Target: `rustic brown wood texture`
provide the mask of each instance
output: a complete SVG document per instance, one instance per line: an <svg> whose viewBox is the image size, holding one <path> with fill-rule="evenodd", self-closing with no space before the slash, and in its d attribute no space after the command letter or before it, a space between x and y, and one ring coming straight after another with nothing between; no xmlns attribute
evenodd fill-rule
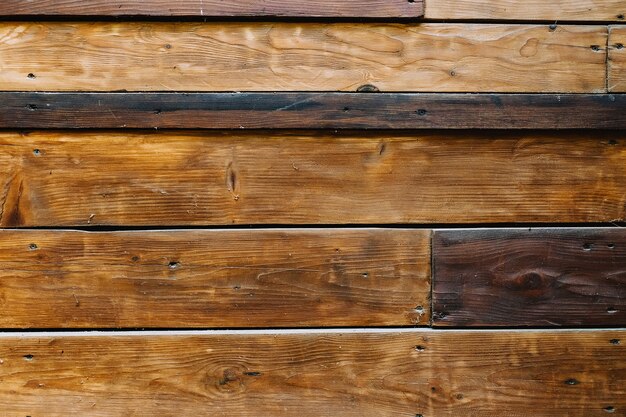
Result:
<svg viewBox="0 0 626 417"><path fill-rule="evenodd" d="M425 17L432 19L466 19L523 20L576 21L623 21L626 13L626 2L622 0L553 0L549 1L535 0L426 0L426 6Z"/></svg>
<svg viewBox="0 0 626 417"><path fill-rule="evenodd" d="M626 326L626 230L619 228L604 228L594 229L576 228L572 229L511 229L437 230L433 238L433 262L435 270L433 288L433 309L434 325L442 326Z"/></svg>
<svg viewBox="0 0 626 417"><path fill-rule="evenodd" d="M433 416L514 417L532 415L547 417L603 417L610 413L622 416L626 405L626 332L622 330L598 331L517 332L457 331L352 332L348 331L311 334L238 334L227 333L168 336L155 335L75 336L46 335L4 336L0 339L1 376L0 405L7 415L56 416L78 415L101 416L138 415L183 416L276 416L313 417L334 415L361 417Z"/></svg>
<svg viewBox="0 0 626 417"><path fill-rule="evenodd" d="M603 222L624 220L624 185L626 178L625 132L568 133L454 132L442 133L314 133L220 132L43 132L0 132L1 226L40 226L274 224L573 222Z"/></svg>
<svg viewBox="0 0 626 417"><path fill-rule="evenodd" d="M611 92L626 92L626 25L622 25L620 26L609 26L610 33L608 47L608 59L607 63L608 67L608 90Z"/></svg>
<svg viewBox="0 0 626 417"><path fill-rule="evenodd" d="M0 92L0 128L181 128L238 129L242 128L375 129L422 129L431 128L454 129L481 128L536 129L601 128L626 129L626 94L481 94L459 93L392 93L370 94L337 92L317 93L124 93Z"/></svg>
<svg viewBox="0 0 626 417"><path fill-rule="evenodd" d="M61 0L3 0L0 4L0 15L11 16L30 16L53 15L76 16L192 16L200 17L223 16L291 16L314 17L418 17L423 15L423 0L321 0L311 1L265 0L252 1L246 0L231 0L227 1L213 0Z"/></svg>
<svg viewBox="0 0 626 417"><path fill-rule="evenodd" d="M4 22L0 24L0 90L19 91L111 91L115 90L154 91L355 91L362 88L384 91L495 92L564 92L589 93L606 91L606 26L559 26L555 31L544 25L424 24L334 23L161 23L157 22L127 23Z"/></svg>
<svg viewBox="0 0 626 417"><path fill-rule="evenodd" d="M430 323L430 232L425 230L345 229L284 230L212 230L111 232L95 233L64 231L0 231L0 238L0 328L13 328L210 327L398 326Z"/></svg>

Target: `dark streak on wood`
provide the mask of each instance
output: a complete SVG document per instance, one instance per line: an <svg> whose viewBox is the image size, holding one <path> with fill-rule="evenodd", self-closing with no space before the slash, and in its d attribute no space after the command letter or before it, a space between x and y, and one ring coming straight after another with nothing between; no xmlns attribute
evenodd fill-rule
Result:
<svg viewBox="0 0 626 417"><path fill-rule="evenodd" d="M3 0L0 4L0 16L137 16L216 17L269 16L302 17L422 17L424 9L423 0L318 0L314 1L268 0L253 1L247 0L128 0L39 0L35 1L13 0Z"/></svg>
<svg viewBox="0 0 626 417"><path fill-rule="evenodd" d="M0 94L0 128L199 128L222 129L259 128L385 129L428 129L432 128L459 129L475 128L540 129L591 128L626 129L626 94L483 94L427 93L374 93L370 94L348 93L72 93L4 92Z"/></svg>
<svg viewBox="0 0 626 417"><path fill-rule="evenodd" d="M436 326L626 326L626 230L617 228L571 229L554 229L438 230L433 235L433 321Z"/></svg>

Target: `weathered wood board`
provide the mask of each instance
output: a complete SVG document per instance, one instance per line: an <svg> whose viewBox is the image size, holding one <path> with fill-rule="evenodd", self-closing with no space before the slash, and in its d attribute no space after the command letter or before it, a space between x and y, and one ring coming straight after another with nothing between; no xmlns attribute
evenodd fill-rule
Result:
<svg viewBox="0 0 626 417"><path fill-rule="evenodd" d="M314 417L335 415L361 417L469 416L476 417L538 415L544 417L603 417L610 413L621 416L626 406L626 332L622 330L576 331L448 331L414 330L357 331L345 329L310 333L298 331L279 333L232 332L156 335L148 333L105 335L3 335L0 339L0 406L7 415L56 416L78 415L103 416L138 415L180 416L281 416Z"/></svg>
<svg viewBox="0 0 626 417"><path fill-rule="evenodd" d="M621 228L583 228L553 229L502 229L436 230L433 239L434 282L433 287L433 318L435 326L603 326L626 327L626 230Z"/></svg>
<svg viewBox="0 0 626 417"><path fill-rule="evenodd" d="M9 16L131 16L136 19L141 16L204 17L278 16L297 17L420 17L423 13L423 0L344 0L340 1L330 0L302 1L278 0L231 0L227 1L215 0L80 0L3 0L0 4L0 15Z"/></svg>
<svg viewBox="0 0 626 417"><path fill-rule="evenodd" d="M527 20L570 21L624 21L626 12L626 3L622 0L553 0L549 1L537 0L426 0L426 17L432 19L458 19Z"/></svg>
<svg viewBox="0 0 626 417"><path fill-rule="evenodd" d="M607 72L608 78L607 82L608 90L615 93L626 92L626 25L615 26L609 26L610 35L608 45L608 58L607 62L608 68Z"/></svg>
<svg viewBox="0 0 626 417"><path fill-rule="evenodd" d="M38 231L0 230L0 328L202 328L346 326L399 326L430 323L430 231L394 229L264 229L260 230L181 230L90 233L86 232L50 230Z"/></svg>
<svg viewBox="0 0 626 417"><path fill-rule="evenodd" d="M606 91L606 26L559 26L555 31L544 25L313 23L210 22L204 23L116 22L69 23L65 22L1 22L0 30L0 90L13 91L350 91L373 89L384 91L468 92L534 92L593 93Z"/></svg>
<svg viewBox="0 0 626 417"><path fill-rule="evenodd" d="M1 196L0 227L25 227L121 225L125 226L275 224L352 224L431 223L444 224L522 222L606 222L624 220L624 185L626 181L626 138L623 132L514 133L510 132L383 133L233 132L65 132L46 131L26 133L0 132L0 174Z"/></svg>
<svg viewBox="0 0 626 417"><path fill-rule="evenodd" d="M126 93L0 92L0 128L58 128L69 129L92 128L173 128L233 129L250 128L283 129L287 128L326 129L535 129L626 129L626 94L483 94L461 93L392 93L370 94L341 92L313 93Z"/></svg>

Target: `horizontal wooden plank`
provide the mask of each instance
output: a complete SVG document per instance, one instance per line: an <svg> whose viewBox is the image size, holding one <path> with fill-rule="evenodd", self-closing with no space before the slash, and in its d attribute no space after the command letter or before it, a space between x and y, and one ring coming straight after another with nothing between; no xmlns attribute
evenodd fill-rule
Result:
<svg viewBox="0 0 626 417"><path fill-rule="evenodd" d="M412 129L438 128L449 129L486 128L533 129L601 128L626 129L626 94L539 94L397 93L364 94L360 93L91 93L0 92L0 128L189 128L230 129L237 128Z"/></svg>
<svg viewBox="0 0 626 417"><path fill-rule="evenodd" d="M623 21L626 13L626 3L622 0L554 0L550 1L534 0L521 1L517 0L426 0L426 17L432 19L488 19L501 20L505 19L518 20L579 21Z"/></svg>
<svg viewBox="0 0 626 417"><path fill-rule="evenodd" d="M608 59L607 63L608 67L608 90L612 92L626 92L626 25L622 25L620 26L609 26L610 34L608 46Z"/></svg>
<svg viewBox="0 0 626 417"><path fill-rule="evenodd" d="M422 24L336 23L271 23L255 22L171 23L155 22L133 23L2 22L0 26L0 90L11 91L299 91L353 91L357 90L451 92L555 92L590 93L606 91L606 26L559 26L555 31L544 25Z"/></svg>
<svg viewBox="0 0 626 417"><path fill-rule="evenodd" d="M262 0L253 2L245 0L232 0L226 1L214 0L117 0L113 2L109 0L38 0L34 1L14 0L4 0L0 5L0 16L40 16L44 15L85 16L192 16L200 17L237 16L346 17L419 17L423 15L423 0L344 0L340 2L332 0L318 0L311 2L280 0Z"/></svg>
<svg viewBox="0 0 626 417"><path fill-rule="evenodd" d="M624 220L624 185L626 181L626 132L483 132L363 133L234 131L158 132L134 133L98 131L40 131L28 133L0 132L1 226L51 226L273 224L492 223L511 222L604 222Z"/></svg>
<svg viewBox="0 0 626 417"><path fill-rule="evenodd" d="M168 327L173 328L353 326L398 326L430 323L430 232L425 230L345 229L285 230L207 230L85 233L66 231L0 231L1 328L59 328Z"/></svg>
<svg viewBox="0 0 626 417"><path fill-rule="evenodd" d="M2 382L0 386L0 406L7 415L65 416L69 414L99 416L140 415L181 416L211 415L216 416L377 416L427 416L438 417L463 415L476 417L537 415L544 417L603 417L610 413L621 415L626 406L626 330L545 332L433 331L423 330L366 332L342 330L312 334L294 332L273 334L253 333L210 333L167 335L108 335L87 336L39 335L5 336L0 339Z"/></svg>
<svg viewBox="0 0 626 417"><path fill-rule="evenodd" d="M505 229L437 230L433 238L433 261L435 272L433 288L433 317L436 326L626 326L626 230L618 228L570 229Z"/></svg>

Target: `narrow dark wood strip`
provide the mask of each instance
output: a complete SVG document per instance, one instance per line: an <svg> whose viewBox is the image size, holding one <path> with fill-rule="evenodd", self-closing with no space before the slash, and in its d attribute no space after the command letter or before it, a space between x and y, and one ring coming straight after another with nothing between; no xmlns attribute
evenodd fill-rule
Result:
<svg viewBox="0 0 626 417"><path fill-rule="evenodd" d="M0 230L0 328L225 328L359 326L400 326L430 323L430 230L350 229L265 229L261 230L181 230L91 233L59 230L29 231Z"/></svg>
<svg viewBox="0 0 626 417"><path fill-rule="evenodd" d="M430 330L386 331L343 330L334 331L298 332L210 332L168 334L92 335L37 334L0 337L0 407L7 416L160 416L314 417L327 416L358 417L444 417L457 416L490 417L496 416L589 417L623 416L626 408L626 332L622 330L576 331L434 331Z"/></svg>
<svg viewBox="0 0 626 417"><path fill-rule="evenodd" d="M0 96L0 128L199 128L234 129L244 128L417 129L439 128L443 129L492 128L536 129L601 128L617 129L626 128L626 94L501 94L361 93L76 93L2 92Z"/></svg>
<svg viewBox="0 0 626 417"><path fill-rule="evenodd" d="M257 1L243 0L115 0L3 0L0 4L0 16L38 16L53 15L76 16L176 16L180 17L261 16L322 17L419 17L423 15L423 0L326 0L304 1L282 0L261 0Z"/></svg>
<svg viewBox="0 0 626 417"><path fill-rule="evenodd" d="M434 283L433 288L433 318L435 326L626 326L626 230L617 228L580 229L536 229L462 230L436 231L433 240Z"/></svg>

